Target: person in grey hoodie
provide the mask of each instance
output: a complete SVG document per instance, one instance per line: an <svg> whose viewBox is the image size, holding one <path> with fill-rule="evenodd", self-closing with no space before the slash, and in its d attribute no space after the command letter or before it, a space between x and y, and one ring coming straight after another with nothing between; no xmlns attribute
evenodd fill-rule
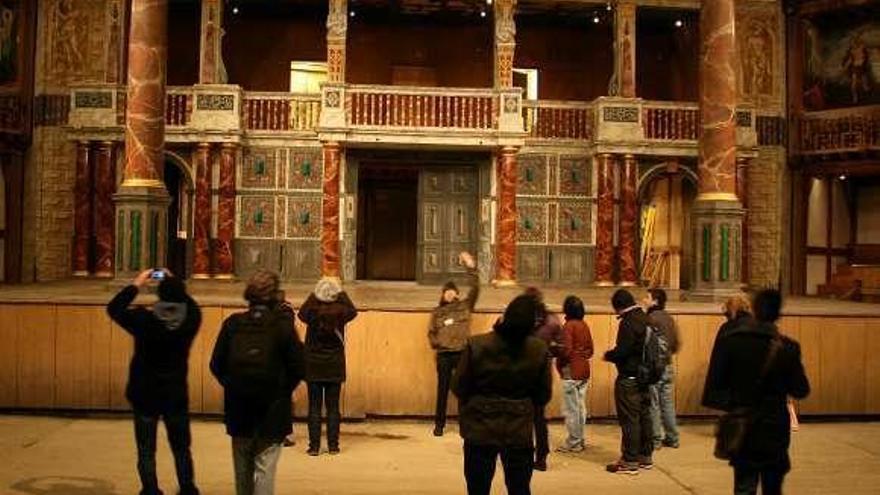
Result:
<svg viewBox="0 0 880 495"><path fill-rule="evenodd" d="M160 417L164 422L174 458L181 495L195 495L199 493L194 481L193 463L190 451L191 437L188 410L188 392L187 377L190 348L201 324L201 312L195 301L187 294L184 282L163 268L163 277L157 288L158 300L152 307L131 306L142 287L150 281L154 270L147 270L139 274L130 285L123 288L107 305L107 311L111 319L134 338L134 351L131 359L126 394L134 413L135 435L138 453L138 470L142 485L141 495L162 495L157 479L155 458L157 426Z"/></svg>
<svg viewBox="0 0 880 495"><path fill-rule="evenodd" d="M447 409L447 401L452 377L470 334L471 315L479 295L479 281L476 271L476 264L472 255L463 251L459 256L460 262L468 269L469 292L465 298L461 300L458 288L453 281L449 281L443 286L440 301L437 307L433 310L429 326L428 337L431 347L436 351L437 389L434 436L442 436L445 428Z"/></svg>

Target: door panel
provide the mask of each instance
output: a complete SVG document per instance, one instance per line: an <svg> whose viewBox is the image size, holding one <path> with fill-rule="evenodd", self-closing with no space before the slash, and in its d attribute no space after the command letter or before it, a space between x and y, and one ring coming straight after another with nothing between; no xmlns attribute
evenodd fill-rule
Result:
<svg viewBox="0 0 880 495"><path fill-rule="evenodd" d="M458 256L461 251L475 252L478 226L477 209L477 176L475 168L437 168L424 168L421 173L419 206L420 212L419 281L425 283L433 283L445 278L466 273L465 269L459 264Z"/></svg>

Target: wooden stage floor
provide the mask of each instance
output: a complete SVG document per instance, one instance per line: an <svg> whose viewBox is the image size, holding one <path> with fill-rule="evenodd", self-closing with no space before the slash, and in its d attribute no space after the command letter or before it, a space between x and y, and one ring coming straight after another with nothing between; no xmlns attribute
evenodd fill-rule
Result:
<svg viewBox="0 0 880 495"><path fill-rule="evenodd" d="M99 280L70 280L66 281L19 285L0 285L0 304L31 303L47 303L59 305L104 305L123 284L122 282ZM357 281L345 284L345 288L359 309L384 311L417 312L429 311L438 303L439 287L420 285L410 282ZM862 303L807 297L790 297L785 300L784 311L785 315L810 316L880 316L880 304ZM558 312L564 297L573 293L584 300L591 314L611 314L610 297L616 287L564 287L540 286L551 309ZM190 291L199 303L206 306L244 307L242 296L245 286L243 282L208 281L195 280L188 283ZM499 288L483 285L476 312L485 313L497 313L527 286ZM720 313L720 303L683 301L684 291L669 291L669 311L674 314L693 314L716 315ZM313 288L312 284L289 283L282 285L289 300L297 307ZM645 288L631 287L637 298L642 298ZM468 289L463 286L459 287L464 292Z"/></svg>

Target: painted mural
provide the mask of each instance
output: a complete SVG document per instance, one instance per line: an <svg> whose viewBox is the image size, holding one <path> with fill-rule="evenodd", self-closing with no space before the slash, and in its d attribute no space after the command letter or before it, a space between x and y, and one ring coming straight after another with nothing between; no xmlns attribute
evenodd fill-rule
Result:
<svg viewBox="0 0 880 495"><path fill-rule="evenodd" d="M20 6L18 1L13 1L5 0L0 2L0 85L5 85L18 83L19 67L19 54L21 14Z"/></svg>
<svg viewBox="0 0 880 495"><path fill-rule="evenodd" d="M848 22L841 20L821 23L804 19L804 105L807 110L818 110L863 105L880 104L880 20L861 20L857 18Z"/></svg>

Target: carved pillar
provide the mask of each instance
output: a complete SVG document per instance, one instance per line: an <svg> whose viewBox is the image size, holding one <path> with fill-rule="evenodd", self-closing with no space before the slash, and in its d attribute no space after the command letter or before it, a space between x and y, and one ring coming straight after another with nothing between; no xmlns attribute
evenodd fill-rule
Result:
<svg viewBox="0 0 880 495"><path fill-rule="evenodd" d="M494 88L509 88L513 86L512 73L516 42L516 26L514 17L517 0L496 0L494 4L495 39L494 72Z"/></svg>
<svg viewBox="0 0 880 495"><path fill-rule="evenodd" d="M222 37L224 33L222 26L224 1L219 0L201 0L200 59L199 84L225 84L227 79L225 67L222 57Z"/></svg>
<svg viewBox="0 0 880 495"><path fill-rule="evenodd" d="M76 152L76 175L74 187L74 236L72 260L73 264L72 268L74 277L84 277L89 275L89 246L90 240L92 211L91 213L92 197L90 187L91 181L90 147L88 141L78 141Z"/></svg>
<svg viewBox="0 0 880 495"><path fill-rule="evenodd" d="M113 194L116 188L115 143L111 141L101 141L97 148L94 182L95 186L95 228L96 246L95 257L96 261L95 270L97 277L113 277L114 271L114 214Z"/></svg>
<svg viewBox="0 0 880 495"><path fill-rule="evenodd" d="M516 195L517 181L517 149L513 147L502 147L499 155L497 189L498 195L496 257L497 261L495 285L515 285L516 275L516 245L517 223Z"/></svg>
<svg viewBox="0 0 880 495"><path fill-rule="evenodd" d="M168 9L167 0L132 0L128 60L128 89L125 136L125 162L123 180L114 198L116 202L117 276L126 277L143 269L165 265L167 209L170 200L162 180L164 160L164 123Z"/></svg>
<svg viewBox="0 0 880 495"><path fill-rule="evenodd" d="M237 147L235 143L222 143L220 155L218 193L217 232L214 246L215 266L215 278L232 278L234 273L234 260L233 245L235 230L235 196L236 192L235 177Z"/></svg>
<svg viewBox="0 0 880 495"><path fill-rule="evenodd" d="M125 56L125 39L127 23L126 22L126 4L125 0L110 0L107 7L107 26L108 24L106 51L106 82L116 84L121 83L124 79L125 75L123 71Z"/></svg>
<svg viewBox="0 0 880 495"><path fill-rule="evenodd" d="M338 278L340 274L339 265L340 260L339 239L339 209L340 187L339 181L341 161L341 149L338 142L329 142L323 144L323 161L324 165L322 214L323 218L321 238L321 245L322 255L321 270L322 276Z"/></svg>
<svg viewBox="0 0 880 495"><path fill-rule="evenodd" d="M207 143L199 143L196 151L195 162L195 200L193 234L194 249L193 254L193 278L200 279L210 278L210 235L212 216L211 196L212 178L211 144Z"/></svg>
<svg viewBox="0 0 880 495"><path fill-rule="evenodd" d="M634 155L626 154L623 159L620 177L620 190L621 194L619 242L620 278L621 285L635 285L638 281L636 254L636 238L638 226L637 219L638 214L637 195L638 163Z"/></svg>
<svg viewBox="0 0 880 495"><path fill-rule="evenodd" d="M622 2L617 5L615 12L615 57L615 78L617 82L617 96L632 98L636 97L636 30L636 4L628 2Z"/></svg>
<svg viewBox="0 0 880 495"><path fill-rule="evenodd" d="M335 83L345 83L346 56L347 30L348 9L347 8L347 0L329 0L328 8L327 29L327 48L328 82Z"/></svg>
<svg viewBox="0 0 880 495"><path fill-rule="evenodd" d="M612 154L600 154L597 160L597 210L596 233L595 278L595 285L606 286L613 285L613 268L614 248L613 244L614 230L614 182L613 159Z"/></svg>
<svg viewBox="0 0 880 495"><path fill-rule="evenodd" d="M694 289L691 294L692 299L724 299L732 293L741 291L742 229L743 210L736 194L736 72L737 56L735 37L734 0L705 0L702 5L700 20L701 50L700 67L700 110L702 130L699 141L699 193L694 206L693 230L695 237Z"/></svg>

